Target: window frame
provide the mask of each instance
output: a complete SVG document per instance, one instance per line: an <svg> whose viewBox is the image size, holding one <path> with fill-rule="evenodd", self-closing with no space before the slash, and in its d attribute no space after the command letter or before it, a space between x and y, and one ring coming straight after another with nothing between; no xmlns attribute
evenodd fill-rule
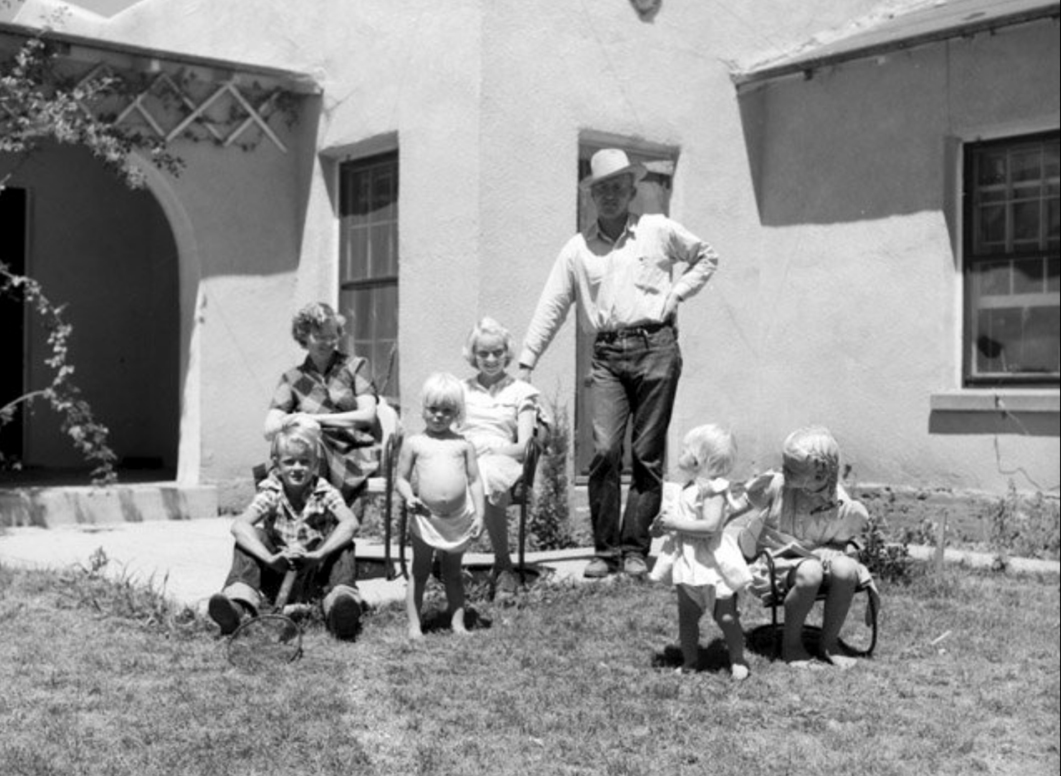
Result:
<svg viewBox="0 0 1061 776"><path fill-rule="evenodd" d="M1058 387L1061 383L1061 372L977 372L977 313L988 308L980 302L986 295L977 293L978 275L975 270L986 264L1012 264L1023 261L1041 261L1044 270L1043 283L1049 283L1049 263L1058 261L1058 246L1049 244L1046 233L1046 213L1041 211L1039 245L1032 249L1015 249L1012 227L1011 165L1007 163L1007 179L1000 187L1003 195L999 202L1005 208L1002 247L998 252L981 249L978 242L979 225L978 208L982 203L981 195L989 187L977 179L978 164L990 153L1003 149L1011 153L1038 145L1058 142L1059 129L1053 129L965 142L962 146L961 216L962 220L961 261L963 283L962 302L962 384L966 389L997 387ZM1024 295L1045 297L1045 305L1013 305L1027 311L1030 307L1051 308L1050 298L1058 293L1048 289ZM1048 197L1040 194L1038 201L1042 209ZM1014 277L1012 267L1008 277Z"/></svg>
<svg viewBox="0 0 1061 776"><path fill-rule="evenodd" d="M343 344L347 353L368 358L369 377L384 398L397 405L400 396L399 341L400 282L399 221L400 162L398 150L393 149L361 157L345 159L339 163L337 172L339 228L338 297L340 312L350 307L346 302L347 297L362 292L376 292L393 288L394 300L394 338L378 336L378 328L374 320L370 322L372 337L358 337L358 320L351 320L349 314ZM385 168L393 177L392 214L375 220L370 216L362 224L352 224L346 220L354 216L355 196L353 189L356 183L347 177L372 173ZM390 226L388 238L394 240L385 272L373 274L373 255L370 251L361 257L367 269L362 277L347 271L351 261L350 253L358 249L351 245L351 235L356 230L370 231L381 226ZM390 342L388 358L382 360L373 357L380 343Z"/></svg>

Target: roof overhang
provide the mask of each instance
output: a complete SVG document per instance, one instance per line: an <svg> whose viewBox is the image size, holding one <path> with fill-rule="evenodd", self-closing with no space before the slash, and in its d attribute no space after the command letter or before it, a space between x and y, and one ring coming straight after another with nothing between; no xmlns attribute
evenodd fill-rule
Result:
<svg viewBox="0 0 1061 776"><path fill-rule="evenodd" d="M80 36L54 31L43 32L38 28L0 21L0 42L7 38L15 49L27 38L41 37L58 46L63 57L74 61L93 63L103 60L113 67L137 72L157 72L163 63L192 68L209 75L213 81L227 80L235 84L251 81L296 94L305 95L320 94L322 90L314 77L307 73L143 47L124 43Z"/></svg>
<svg viewBox="0 0 1061 776"><path fill-rule="evenodd" d="M868 58L956 38L991 32L1007 27L1052 19L1056 21L1061 14L1061 0L944 0L915 7L845 36L783 56L734 74L732 79L738 88L795 75L809 76L815 69L848 61Z"/></svg>

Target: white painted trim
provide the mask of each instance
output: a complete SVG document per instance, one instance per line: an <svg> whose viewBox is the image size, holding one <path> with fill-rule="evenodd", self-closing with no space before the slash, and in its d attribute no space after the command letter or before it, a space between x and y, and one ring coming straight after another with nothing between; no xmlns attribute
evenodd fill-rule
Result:
<svg viewBox="0 0 1061 776"><path fill-rule="evenodd" d="M156 198L167 218L178 254L180 357L180 409L176 482L182 486L198 485L200 481L202 450L202 420L201 399L202 391L200 313L206 302L202 286L202 263L193 225L167 174L159 170L140 154L137 154L145 174L147 187Z"/></svg>
<svg viewBox="0 0 1061 776"><path fill-rule="evenodd" d="M992 389L971 389L933 393L930 398L930 407L932 412L1009 412L1032 413L1061 413L1061 392L1057 389L1020 389L994 388Z"/></svg>
<svg viewBox="0 0 1061 776"><path fill-rule="evenodd" d="M359 159L399 150L398 132L392 131L354 142L323 149L319 152L321 156L338 161L347 161Z"/></svg>
<svg viewBox="0 0 1061 776"><path fill-rule="evenodd" d="M1056 111L1032 120L1024 120L972 125L964 127L952 127L949 132L964 144L989 141L1025 135L1056 131L1061 127L1061 112Z"/></svg>

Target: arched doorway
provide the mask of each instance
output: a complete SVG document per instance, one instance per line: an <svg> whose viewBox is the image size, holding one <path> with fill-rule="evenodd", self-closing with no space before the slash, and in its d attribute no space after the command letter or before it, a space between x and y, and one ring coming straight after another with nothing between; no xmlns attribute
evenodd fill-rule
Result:
<svg viewBox="0 0 1061 776"><path fill-rule="evenodd" d="M116 453L122 480L173 480L177 465L180 412L179 254L168 221L155 196L147 190L130 190L82 147L49 145L20 166L8 185L22 192L5 206L0 252L13 253L20 248L26 273L39 281L52 302L65 305L64 319L72 325L71 362L76 366L76 382L101 422L110 428L110 443ZM1 475L8 484L70 484L87 481L87 465L59 428L59 416L40 401L22 415L16 440L5 439L6 455L14 445L23 469ZM0 332L0 352L5 353L5 369L22 373L5 381L29 391L47 383L50 377L43 361L48 357L47 331L35 315L27 311Z"/></svg>

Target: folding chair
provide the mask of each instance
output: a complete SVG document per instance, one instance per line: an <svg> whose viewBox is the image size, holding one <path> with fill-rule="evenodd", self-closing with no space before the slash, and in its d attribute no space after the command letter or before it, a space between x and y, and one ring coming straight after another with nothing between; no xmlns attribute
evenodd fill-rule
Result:
<svg viewBox="0 0 1061 776"><path fill-rule="evenodd" d="M525 553L527 518L533 495L533 489L537 468L545 443L545 436L549 431L539 413L533 433L525 448L521 478L512 487L512 503L519 505L520 513L518 535L518 571L521 585L526 585L526 574Z"/></svg>
<svg viewBox="0 0 1061 776"><path fill-rule="evenodd" d="M384 496L384 558L386 579L392 580L399 574L393 569L391 544L392 536L392 515L397 461L403 438L403 431L397 411L381 399L377 406L377 414L382 430L382 440L379 472L383 476L369 479L368 493L382 492ZM405 569L404 540L399 548L401 573L403 577L408 577ZM402 537L404 536L404 523Z"/></svg>
<svg viewBox="0 0 1061 776"><path fill-rule="evenodd" d="M525 584L526 573L525 552L527 518L532 499L534 481L539 460L543 450L548 427L539 413L533 433L525 447L521 476L511 488L511 503L519 506L520 510L518 544L518 570L521 585ZM388 554L390 545L392 497L397 458L400 451L401 437L400 432L396 437L392 453L388 453L385 446L384 464L387 483L386 512L386 530ZM407 509L403 503L399 509L398 541L399 545L399 566L402 577L408 578L406 554L408 519Z"/></svg>
<svg viewBox="0 0 1061 776"><path fill-rule="evenodd" d="M875 649L878 638L878 613L876 600L869 592L869 582L858 585L849 611L840 635L839 644L842 649L853 656L862 657L871 657ZM757 554L753 560L763 559L767 566L770 582L770 589L759 597L763 606L770 609L774 654L778 659L781 655L781 638L783 623L779 623L778 611L784 609L784 595L778 588L774 560L769 550L764 549ZM824 602L826 595L821 591L816 598L816 602ZM865 625L865 614L868 609L870 624Z"/></svg>

